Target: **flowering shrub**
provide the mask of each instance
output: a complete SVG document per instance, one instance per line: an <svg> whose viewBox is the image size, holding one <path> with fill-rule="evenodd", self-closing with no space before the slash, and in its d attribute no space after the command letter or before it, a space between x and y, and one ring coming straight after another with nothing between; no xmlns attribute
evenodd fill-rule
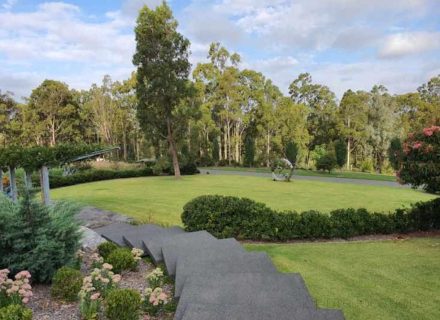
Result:
<svg viewBox="0 0 440 320"><path fill-rule="evenodd" d="M164 274L162 269L161 268L157 268L153 270L153 271L146 275L146 279L150 288L154 288L161 287L164 283Z"/></svg>
<svg viewBox="0 0 440 320"><path fill-rule="evenodd" d="M8 269L2 269L0 272L0 308L10 305L15 304L21 305L29 303L29 298L33 296L31 286L29 283L29 279L32 277L28 271L21 271L15 275L15 280L9 279L8 276L10 272Z"/></svg>
<svg viewBox="0 0 440 320"><path fill-rule="evenodd" d="M404 142L403 147L403 152L400 161L400 169L396 175L401 183L406 183L410 184L414 187L423 187L426 191L435 193L440 191L440 126L433 126L425 129L420 132L410 134Z"/></svg>
<svg viewBox="0 0 440 320"><path fill-rule="evenodd" d="M140 249L136 248L133 248L131 251L133 257L136 262L137 260L137 262L141 260L144 253L144 251Z"/></svg>
<svg viewBox="0 0 440 320"><path fill-rule="evenodd" d="M150 287L144 291L143 303L143 307L145 311L150 315L154 316L158 314L163 310L165 306L170 300L169 295L161 287L157 287L153 289Z"/></svg>
<svg viewBox="0 0 440 320"><path fill-rule="evenodd" d="M102 258L98 253L94 253L90 256L91 264L92 268L101 268L104 262L103 256Z"/></svg>
<svg viewBox="0 0 440 320"><path fill-rule="evenodd" d="M80 301L80 311L83 318L87 320L96 319L100 309L102 300L111 290L116 288L121 279L121 275L115 274L111 271L113 267L109 263L104 263L101 268L95 268L90 275L84 278L82 287L79 293Z"/></svg>

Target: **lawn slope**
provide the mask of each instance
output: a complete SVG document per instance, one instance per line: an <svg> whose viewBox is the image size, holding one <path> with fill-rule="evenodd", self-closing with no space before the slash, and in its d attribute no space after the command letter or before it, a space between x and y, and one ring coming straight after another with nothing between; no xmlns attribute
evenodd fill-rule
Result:
<svg viewBox="0 0 440 320"><path fill-rule="evenodd" d="M123 179L97 182L56 189L52 191L53 199L67 199L122 213L133 217L143 222L152 222L170 224L180 224L180 215L184 204L199 195L212 194L230 195L250 198L262 202L275 209L284 210L301 210L315 209L327 212L333 209L352 207L356 208L364 207L370 210L383 211L389 211L398 207L409 206L412 202L431 200L434 196L410 189L374 186L311 181L275 182L267 178L244 176L198 175L196 176L186 176L179 180L169 177L154 177Z"/></svg>

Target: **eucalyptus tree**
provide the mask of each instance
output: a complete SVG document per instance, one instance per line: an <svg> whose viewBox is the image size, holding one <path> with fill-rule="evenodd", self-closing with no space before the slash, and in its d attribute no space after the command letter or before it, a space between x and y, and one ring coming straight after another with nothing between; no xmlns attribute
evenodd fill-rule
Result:
<svg viewBox="0 0 440 320"><path fill-rule="evenodd" d="M307 127L311 138L308 144L308 151L307 161L308 163L310 151L314 149L316 145L326 144L330 142L335 138L336 132L335 128L336 120L336 96L328 87L320 84L313 84L311 75L308 73L302 73L289 85L289 93L293 103L305 105L309 110L307 121Z"/></svg>
<svg viewBox="0 0 440 320"><path fill-rule="evenodd" d="M78 106L74 104L73 96L67 85L61 82L53 80L44 80L42 84L33 90L28 102L27 107L29 110L29 120L32 124L34 132L41 144L48 144L52 146L56 145L58 141L63 142L78 140L79 129L80 123Z"/></svg>
<svg viewBox="0 0 440 320"><path fill-rule="evenodd" d="M180 177L178 154L174 131L176 124L175 112L183 99L187 98L191 94L188 88L188 78L191 66L188 60L190 42L177 31L178 22L174 19L171 8L164 2L153 10L145 6L140 11L135 29L136 45L136 51L133 58L133 62L137 69L136 93L138 102L137 107L137 115L141 126L146 134L155 134L168 141L169 149L172 159L175 177Z"/></svg>
<svg viewBox="0 0 440 320"><path fill-rule="evenodd" d="M368 122L368 116L369 108L368 104L370 98L369 93L362 91L353 92L352 90L348 90L344 94L339 105L338 112L337 114L339 119L337 126L340 135L346 142L346 167L349 171L351 163L351 153L362 144L366 143L367 137L366 127Z"/></svg>

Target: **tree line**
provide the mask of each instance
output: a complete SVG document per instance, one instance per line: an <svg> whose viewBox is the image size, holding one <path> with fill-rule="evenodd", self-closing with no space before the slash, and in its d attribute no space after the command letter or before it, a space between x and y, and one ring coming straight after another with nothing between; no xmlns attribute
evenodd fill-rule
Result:
<svg viewBox="0 0 440 320"><path fill-rule="evenodd" d="M431 79L412 92L392 96L383 85L376 85L369 91L347 90L339 101L328 86L314 82L310 73L303 73L291 82L287 95L262 73L241 67L241 57L214 41L207 50L207 60L191 68L189 61L189 41L176 30L177 23L166 3L153 10L145 6L140 12L135 30L137 47L133 62L138 69L126 81L113 81L110 76L104 76L102 83L93 85L87 90L76 90L57 80L45 80L22 102L17 102L10 92L0 93L0 145L43 146L80 142L121 146L116 158L129 161L145 158L154 158L163 163L172 163L178 171L178 162L194 162L200 165L228 165L269 166L278 158L286 156L286 147L292 143L297 150L299 166L314 168L321 157L334 157L340 167L369 171L386 172L391 170L389 150L391 145L411 133L440 123L440 75Z"/></svg>

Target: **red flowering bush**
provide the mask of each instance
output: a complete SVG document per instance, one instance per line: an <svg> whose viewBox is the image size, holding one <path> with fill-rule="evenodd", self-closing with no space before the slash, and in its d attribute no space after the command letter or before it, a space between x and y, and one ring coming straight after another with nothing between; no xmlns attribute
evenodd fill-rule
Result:
<svg viewBox="0 0 440 320"><path fill-rule="evenodd" d="M426 191L436 193L440 192L440 126L431 126L433 127L426 128L421 132L410 134L403 144L403 152L400 161L400 169L397 173L399 180L402 184L410 184L414 187L423 187Z"/></svg>

